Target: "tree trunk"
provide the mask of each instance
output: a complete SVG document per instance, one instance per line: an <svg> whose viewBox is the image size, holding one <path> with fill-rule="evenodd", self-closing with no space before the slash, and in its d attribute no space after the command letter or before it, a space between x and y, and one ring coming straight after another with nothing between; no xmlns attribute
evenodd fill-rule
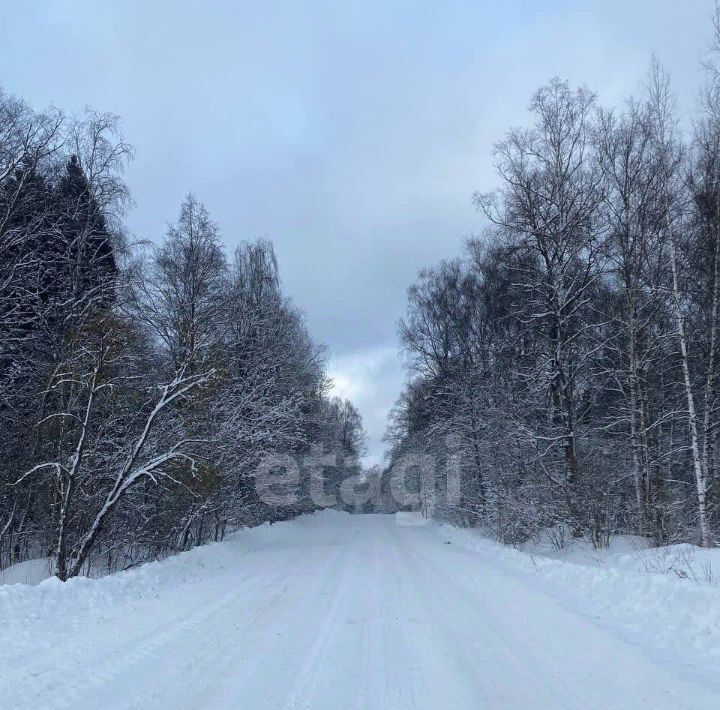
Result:
<svg viewBox="0 0 720 710"><path fill-rule="evenodd" d="M698 433L697 414L689 365L689 358L679 286L677 258L673 232L670 219L669 206L666 201L666 214L669 242L669 250L672 274L674 310L680 349L684 385L688 410L688 426L690 435L694 474L696 483L698 519L700 538L700 544L704 547L711 547L713 543L709 525L707 493L707 480L703 467Z"/></svg>

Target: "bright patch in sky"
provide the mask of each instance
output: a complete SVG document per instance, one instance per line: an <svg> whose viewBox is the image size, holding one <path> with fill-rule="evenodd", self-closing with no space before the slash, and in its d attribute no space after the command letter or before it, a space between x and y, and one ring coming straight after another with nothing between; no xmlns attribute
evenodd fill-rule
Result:
<svg viewBox="0 0 720 710"><path fill-rule="evenodd" d="M349 399L359 408L368 436L368 451L364 462L369 465L382 463L384 449L382 441L387 422L387 415L400 391L404 376L396 347L382 347L357 351L332 359L329 368L329 374L333 384L332 394L340 397Z"/></svg>

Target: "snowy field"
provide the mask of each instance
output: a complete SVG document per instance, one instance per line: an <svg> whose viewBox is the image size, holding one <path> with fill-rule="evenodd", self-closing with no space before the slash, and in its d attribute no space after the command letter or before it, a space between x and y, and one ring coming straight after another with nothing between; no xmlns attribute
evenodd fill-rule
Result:
<svg viewBox="0 0 720 710"><path fill-rule="evenodd" d="M597 555L579 548L558 558L504 548L472 532L434 524L416 525L417 519L406 516L355 516L328 511L289 522L243 531L227 540L107 578L0 585L0 706L4 708L231 708L235 709L440 708L720 708L720 593L712 578L694 578L646 564L626 540L625 548ZM25 569L29 578L39 575L39 569ZM705 560L693 561L699 571L706 568ZM665 558L684 556L671 550Z"/></svg>

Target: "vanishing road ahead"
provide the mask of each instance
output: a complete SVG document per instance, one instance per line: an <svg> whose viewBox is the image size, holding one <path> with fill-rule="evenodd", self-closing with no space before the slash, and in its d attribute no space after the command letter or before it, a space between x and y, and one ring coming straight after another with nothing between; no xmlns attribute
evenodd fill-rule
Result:
<svg viewBox="0 0 720 710"><path fill-rule="evenodd" d="M343 514L327 511L288 522L241 532L229 540L107 579L0 588L0 669L0 704L1 708L195 708L344 710L352 708L453 710L491 708L531 709L648 708L720 708L718 690L679 676L588 616L580 616L533 584L533 576L512 570L493 555L493 544L473 553L447 541L438 526L403 526L392 516Z"/></svg>

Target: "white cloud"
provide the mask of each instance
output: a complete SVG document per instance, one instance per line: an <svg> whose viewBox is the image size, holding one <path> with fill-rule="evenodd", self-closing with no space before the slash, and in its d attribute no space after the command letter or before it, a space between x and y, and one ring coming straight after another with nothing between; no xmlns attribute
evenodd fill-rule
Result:
<svg viewBox="0 0 720 710"><path fill-rule="evenodd" d="M53 1L5 4L0 25L0 63L4 88L41 107L51 104L73 111L87 104L120 114L138 156L127 175L137 206L128 216L128 229L142 239L160 239L188 189L206 201L230 248L243 239L267 235L277 248L285 290L305 312L312 336L340 354L330 362L336 393L357 403L369 432L369 462L381 459L385 414L399 394L404 377L395 348L396 322L405 309L407 288L421 268L458 255L463 239L482 230L483 221L471 204L470 194L497 186L491 148L510 126L527 124L529 96L555 73L596 90L603 104L616 105L639 85L653 51L671 72L684 120L689 116L700 79L699 60L710 39L711 0L518 0L511 2L349 0L191 3L172 0L114 3ZM27 28L32 28L34 41L27 42Z"/></svg>
<svg viewBox="0 0 720 710"><path fill-rule="evenodd" d="M399 394L404 380L404 374L396 347L381 347L354 351L332 359L329 364L329 375L333 382L333 388L331 394L351 400L360 411L368 437L368 453L364 460L367 465L382 463L385 446L382 441L387 422L387 415Z"/></svg>

